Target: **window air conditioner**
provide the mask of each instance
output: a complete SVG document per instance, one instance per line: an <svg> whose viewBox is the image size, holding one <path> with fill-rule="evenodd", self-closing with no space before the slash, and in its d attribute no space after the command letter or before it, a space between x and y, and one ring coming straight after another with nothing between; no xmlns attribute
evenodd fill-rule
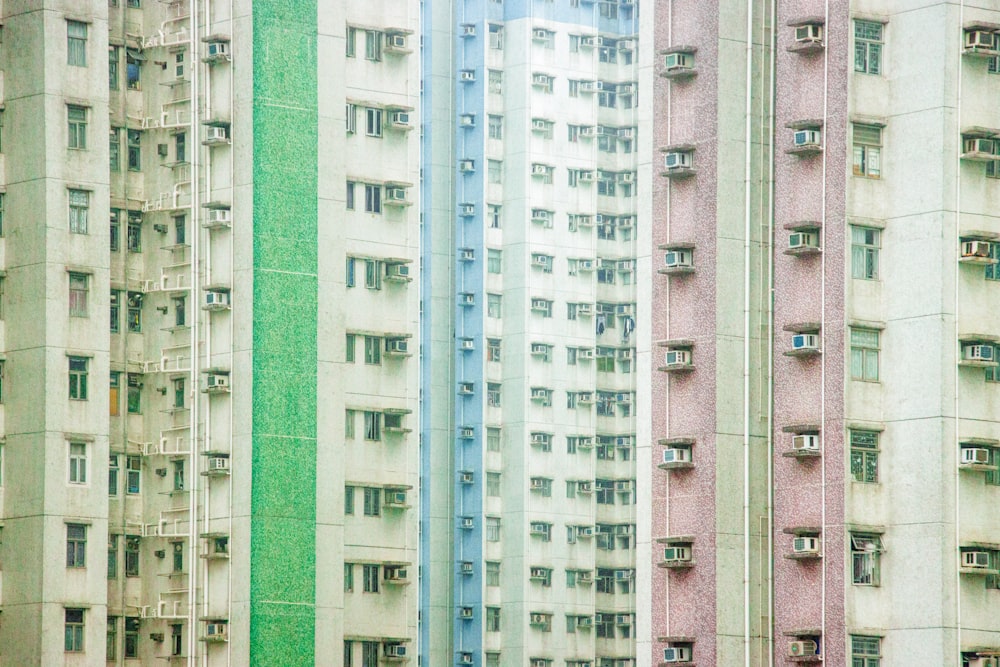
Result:
<svg viewBox="0 0 1000 667"><path fill-rule="evenodd" d="M597 126L586 125L588 126L580 126L579 132L581 137L592 137L597 135Z"/></svg>
<svg viewBox="0 0 1000 667"><path fill-rule="evenodd" d="M224 640L227 635L227 623L223 622L208 622L206 628L206 639L217 640Z"/></svg>
<svg viewBox="0 0 1000 667"><path fill-rule="evenodd" d="M531 309L537 311L543 311L548 310L549 306L549 302L544 299L531 299Z"/></svg>
<svg viewBox="0 0 1000 667"><path fill-rule="evenodd" d="M683 249L679 250L672 250L665 253L665 264L666 268L690 268L692 265L692 251Z"/></svg>
<svg viewBox="0 0 1000 667"><path fill-rule="evenodd" d="M460 73L460 80L463 82L474 82L476 79L475 70L462 70Z"/></svg>
<svg viewBox="0 0 1000 667"><path fill-rule="evenodd" d="M963 358L967 360L982 361L994 361L994 349L992 345L978 344L969 344L963 346Z"/></svg>
<svg viewBox="0 0 1000 667"><path fill-rule="evenodd" d="M549 662L545 659L531 659L530 663L530 667L550 667Z"/></svg>
<svg viewBox="0 0 1000 667"><path fill-rule="evenodd" d="M460 437L464 439L473 439L475 434L474 427L462 427L460 430Z"/></svg>
<svg viewBox="0 0 1000 667"><path fill-rule="evenodd" d="M577 360L592 360L594 357L594 350L591 348L577 348Z"/></svg>
<svg viewBox="0 0 1000 667"><path fill-rule="evenodd" d="M619 304L616 308L616 314L620 316L630 316L634 314L634 309L632 304Z"/></svg>
<svg viewBox="0 0 1000 667"><path fill-rule="evenodd" d="M795 41L800 44L807 43L818 43L822 42L823 26L818 24L809 24L795 27Z"/></svg>
<svg viewBox="0 0 1000 667"><path fill-rule="evenodd" d="M549 390L542 388L532 388L531 393L531 398L534 400L543 400L548 399L549 395Z"/></svg>
<svg viewBox="0 0 1000 667"><path fill-rule="evenodd" d="M690 661L691 652L689 647L669 647L664 649L664 661L668 663L675 662L686 662Z"/></svg>
<svg viewBox="0 0 1000 667"><path fill-rule="evenodd" d="M396 278L405 279L409 278L410 269L409 265L402 263L392 263L386 265L386 272L387 278L393 279Z"/></svg>
<svg viewBox="0 0 1000 667"><path fill-rule="evenodd" d="M801 640L799 641L793 641L789 643L789 657L798 657L816 655L818 646L816 642L811 640Z"/></svg>
<svg viewBox="0 0 1000 667"><path fill-rule="evenodd" d="M578 270L589 271L594 269L594 259L578 259L577 266ZM579 314L579 308L578 311Z"/></svg>
<svg viewBox="0 0 1000 667"><path fill-rule="evenodd" d="M673 170L691 167L691 154L687 152L667 152L664 157L664 164L666 169Z"/></svg>
<svg viewBox="0 0 1000 667"><path fill-rule="evenodd" d="M532 175L545 175L548 173L548 169L546 165L542 164L536 164L538 163L532 165Z"/></svg>
<svg viewBox="0 0 1000 667"><path fill-rule="evenodd" d="M405 658L407 654L405 646L400 644L387 644L385 647L385 656L391 658Z"/></svg>
<svg viewBox="0 0 1000 667"><path fill-rule="evenodd" d="M990 450L986 448L968 447L961 448L961 465L989 464L990 460Z"/></svg>
<svg viewBox="0 0 1000 667"><path fill-rule="evenodd" d="M618 41L617 46L618 49L624 51L629 51L634 49L634 41L627 39L623 39ZM622 4L626 4L630 5L634 3L630 0L622 0Z"/></svg>
<svg viewBox="0 0 1000 667"><path fill-rule="evenodd" d="M815 434L802 434L793 436L792 441L792 447L794 451L819 451L820 443L819 435Z"/></svg>
<svg viewBox="0 0 1000 667"><path fill-rule="evenodd" d="M581 80L579 83L579 91L585 93L591 93L595 92L598 88L594 81L585 80Z"/></svg>
<svg viewBox="0 0 1000 667"><path fill-rule="evenodd" d="M991 50L995 48L994 33L986 30L967 30L965 33L965 49L971 49L978 48Z"/></svg>
<svg viewBox="0 0 1000 667"><path fill-rule="evenodd" d="M543 119L537 118L532 120L532 130L539 131L543 131L547 130L548 126L548 122Z"/></svg>
<svg viewBox="0 0 1000 667"><path fill-rule="evenodd" d="M549 75L545 74L534 74L532 78L533 85L545 86L549 85L550 81Z"/></svg>
<svg viewBox="0 0 1000 667"><path fill-rule="evenodd" d="M475 344L473 339L469 338L462 338L461 341L460 346L463 351L471 351L475 349Z"/></svg>
<svg viewBox="0 0 1000 667"><path fill-rule="evenodd" d="M633 576L633 571L628 569L621 570L615 570L615 579L618 581L632 580Z"/></svg>
<svg viewBox="0 0 1000 667"><path fill-rule="evenodd" d="M231 224L231 209L210 209L208 213L208 220L209 224Z"/></svg>
<svg viewBox="0 0 1000 667"><path fill-rule="evenodd" d="M694 65L694 56L690 53L677 52L665 55L664 62L665 68L667 72L685 69L691 69Z"/></svg>
<svg viewBox="0 0 1000 667"><path fill-rule="evenodd" d="M406 505L406 491L386 491L385 502L388 505Z"/></svg>
<svg viewBox="0 0 1000 667"><path fill-rule="evenodd" d="M221 291L205 291L205 306L209 308L216 307L228 307L230 304L230 293Z"/></svg>
<svg viewBox="0 0 1000 667"><path fill-rule="evenodd" d="M473 562L469 561L463 561L461 564L461 570L462 574L473 574L474 570L474 566Z"/></svg>
<svg viewBox="0 0 1000 667"><path fill-rule="evenodd" d="M548 39L548 31L544 29L534 29L532 35L533 39L543 41Z"/></svg>
<svg viewBox="0 0 1000 667"><path fill-rule="evenodd" d="M207 389L217 389L229 388L229 375L213 374L207 374Z"/></svg>
<svg viewBox="0 0 1000 667"><path fill-rule="evenodd" d="M594 533L594 528L591 526L576 526L576 533L578 537L592 537Z"/></svg>
<svg viewBox="0 0 1000 667"><path fill-rule="evenodd" d="M581 583L593 583L593 572L589 570L583 570L577 572L577 581Z"/></svg>
<svg viewBox="0 0 1000 667"><path fill-rule="evenodd" d="M593 394L590 392L579 392L577 395L577 403L587 405L593 403Z"/></svg>
<svg viewBox="0 0 1000 667"><path fill-rule="evenodd" d="M530 524L530 533L533 535L547 535L549 531L549 527L548 524L540 522L534 522Z"/></svg>
<svg viewBox="0 0 1000 667"><path fill-rule="evenodd" d="M588 316L593 314L593 305L588 303L578 303L577 306L577 316L584 315Z"/></svg>
<svg viewBox="0 0 1000 667"><path fill-rule="evenodd" d="M459 654L458 662L462 665L470 665L474 664L473 653L464 652Z"/></svg>
<svg viewBox="0 0 1000 667"><path fill-rule="evenodd" d="M535 613L530 614L530 625L547 625L547 617L543 614ZM544 664L544 661L537 660L533 660L532 664L540 663Z"/></svg>
<svg viewBox="0 0 1000 667"><path fill-rule="evenodd" d="M207 45L207 56L210 58L229 58L229 44L226 42L209 42Z"/></svg>
<svg viewBox="0 0 1000 667"><path fill-rule="evenodd" d="M460 296L460 301L463 306L471 306L475 304L475 295L472 293L462 293Z"/></svg>
<svg viewBox="0 0 1000 667"><path fill-rule="evenodd" d="M797 334L792 337L792 346L793 350L818 350L819 338L817 334Z"/></svg>
<svg viewBox="0 0 1000 667"><path fill-rule="evenodd" d="M668 350L665 355L665 363L667 366L680 365L691 365L691 355L690 351L684 350Z"/></svg>
<svg viewBox="0 0 1000 667"><path fill-rule="evenodd" d="M799 130L794 133L794 144L796 147L819 146L821 142L821 133L817 130Z"/></svg>
<svg viewBox="0 0 1000 667"><path fill-rule="evenodd" d="M460 172L470 172L474 171L475 167L474 160L468 159L459 161L459 168Z"/></svg>
<svg viewBox="0 0 1000 667"><path fill-rule="evenodd" d="M583 170L578 172L578 180L581 182L593 182L596 178L596 172L587 170Z"/></svg>
<svg viewBox="0 0 1000 667"><path fill-rule="evenodd" d="M549 350L549 346L545 344L539 343L533 343L531 346L531 354L537 356L541 355L542 356L547 355Z"/></svg>
<svg viewBox="0 0 1000 667"><path fill-rule="evenodd" d="M964 241L962 244L962 257L972 257L989 258L992 250L992 243L985 241Z"/></svg>
<svg viewBox="0 0 1000 667"><path fill-rule="evenodd" d="M474 393L474 386L473 382L459 382L458 394L469 395Z"/></svg>
<svg viewBox="0 0 1000 667"><path fill-rule="evenodd" d="M474 24L462 24L462 36L467 37L476 36L476 28Z"/></svg>
<svg viewBox="0 0 1000 667"><path fill-rule="evenodd" d="M806 248L814 248L818 247L818 235L813 232L796 232L789 235L789 249Z"/></svg>
<svg viewBox="0 0 1000 667"><path fill-rule="evenodd" d="M582 494L588 494L592 492L593 486L592 482L588 481L577 481L577 487L576 492Z"/></svg>
<svg viewBox="0 0 1000 667"><path fill-rule="evenodd" d="M225 127L217 126L208 126L206 129L206 134L205 141L212 142L222 142L228 140L227 131Z"/></svg>
<svg viewBox="0 0 1000 667"><path fill-rule="evenodd" d="M691 461L691 453L689 449L685 448L668 448L663 451L663 463L685 463Z"/></svg>
<svg viewBox="0 0 1000 667"><path fill-rule="evenodd" d="M818 554L820 549L820 541L818 537L796 537L793 541L793 552L797 554Z"/></svg>
<svg viewBox="0 0 1000 667"><path fill-rule="evenodd" d="M549 257L545 255L541 254L533 254L531 262L533 266L540 267L546 267L550 265Z"/></svg>
<svg viewBox="0 0 1000 667"><path fill-rule="evenodd" d="M632 490L632 480L621 480L615 482L615 491L620 493L631 492Z"/></svg>
<svg viewBox="0 0 1000 667"><path fill-rule="evenodd" d="M403 355L408 353L408 341L405 339L388 339L386 342L386 351L390 354L398 354Z"/></svg>
<svg viewBox="0 0 1000 667"><path fill-rule="evenodd" d="M474 528L474 517L461 517L461 527L466 530Z"/></svg>
<svg viewBox="0 0 1000 667"><path fill-rule="evenodd" d="M634 92L634 84L628 83L624 84L619 84L617 88L617 93L623 95L632 95Z"/></svg>
<svg viewBox="0 0 1000 667"><path fill-rule="evenodd" d="M530 578L536 580L543 579L547 578L547 569L538 567L534 567L530 569Z"/></svg>
<svg viewBox="0 0 1000 667"><path fill-rule="evenodd" d="M577 618L576 624L577 628L589 628L593 627L593 618L589 616L581 616ZM577 663L578 667L584 663ZM578 576L578 582L579 580L579 574Z"/></svg>
<svg viewBox="0 0 1000 667"><path fill-rule="evenodd" d="M544 433L531 433L531 445L546 445L550 443L550 438L548 434Z"/></svg>
<svg viewBox="0 0 1000 667"><path fill-rule="evenodd" d="M391 124L395 126L409 126L410 122L410 116L409 112L401 111L396 111L391 114Z"/></svg>
<svg viewBox="0 0 1000 667"><path fill-rule="evenodd" d="M475 253L474 249L470 248L460 248L459 259L462 261L474 261L475 257Z"/></svg>
<svg viewBox="0 0 1000 667"><path fill-rule="evenodd" d="M402 187L386 187L386 198L388 201L399 202L406 202L406 189Z"/></svg>
<svg viewBox="0 0 1000 667"><path fill-rule="evenodd" d="M546 481L542 478L531 478L530 483L530 488L533 490L540 490L544 489L546 485Z"/></svg>
<svg viewBox="0 0 1000 667"><path fill-rule="evenodd" d="M475 114L461 114L459 121L460 126L465 127L473 127L475 124ZM463 74L463 80L475 81L474 73L469 72L473 75L471 79L466 79Z"/></svg>
<svg viewBox="0 0 1000 667"><path fill-rule="evenodd" d="M229 471L229 459L226 457L210 457L207 461L208 471L210 472L225 471Z"/></svg>
<svg viewBox="0 0 1000 667"><path fill-rule="evenodd" d="M623 626L626 625L631 625L632 621L630 614L617 614L615 617L615 625Z"/></svg>
<svg viewBox="0 0 1000 667"><path fill-rule="evenodd" d="M552 215L550 211L545 209L532 209L531 214L531 218L533 222L549 222Z"/></svg>
<svg viewBox="0 0 1000 667"><path fill-rule="evenodd" d="M623 172L618 175L616 180L620 183L626 184L633 183L635 178L635 172Z"/></svg>
<svg viewBox="0 0 1000 667"><path fill-rule="evenodd" d="M472 607L464 606L465 607L460 607L460 611L459 616L463 619L472 619L474 615L474 611Z"/></svg>
<svg viewBox="0 0 1000 667"><path fill-rule="evenodd" d="M962 567L966 568L985 569L989 568L990 560L990 553L986 551L962 551Z"/></svg>

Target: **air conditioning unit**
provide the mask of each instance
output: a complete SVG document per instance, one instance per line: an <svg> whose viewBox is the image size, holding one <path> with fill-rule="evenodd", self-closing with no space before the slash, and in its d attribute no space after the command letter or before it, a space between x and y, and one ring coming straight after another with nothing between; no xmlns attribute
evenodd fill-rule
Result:
<svg viewBox="0 0 1000 667"><path fill-rule="evenodd" d="M460 349L464 351L471 351L475 349L475 344L474 339L470 338L462 338L460 341Z"/></svg>
<svg viewBox="0 0 1000 667"><path fill-rule="evenodd" d="M667 72L693 68L694 64L694 56L690 53L677 52L665 55L664 64Z"/></svg>
<svg viewBox="0 0 1000 667"><path fill-rule="evenodd" d="M410 125L410 113L405 111L394 111L390 117L390 123L395 126L405 127Z"/></svg>
<svg viewBox="0 0 1000 667"><path fill-rule="evenodd" d="M208 212L208 223L213 225L222 224L231 224L232 218L230 209L210 209Z"/></svg>
<svg viewBox="0 0 1000 667"><path fill-rule="evenodd" d="M593 618L590 616L581 616L577 617L576 624L577 628L593 628ZM575 666L580 667L583 663L578 662ZM577 579L579 582L579 573Z"/></svg>
<svg viewBox="0 0 1000 667"><path fill-rule="evenodd" d="M548 39L549 34L547 30L543 29L533 29L532 36L534 40L544 41Z"/></svg>
<svg viewBox="0 0 1000 667"><path fill-rule="evenodd" d="M664 662L670 663L687 662L691 660L691 651L689 647L669 647L664 649Z"/></svg>
<svg viewBox="0 0 1000 667"><path fill-rule="evenodd" d="M474 573L474 563L470 561L463 561L460 568L462 574L470 575Z"/></svg>
<svg viewBox="0 0 1000 667"><path fill-rule="evenodd" d="M597 135L597 127L588 125L586 126L580 126L579 133L581 137L592 137Z"/></svg>
<svg viewBox="0 0 1000 667"><path fill-rule="evenodd" d="M589 316L593 314L593 304L587 303L577 303L577 316Z"/></svg>
<svg viewBox="0 0 1000 667"><path fill-rule="evenodd" d="M217 126L208 126L206 129L206 135L204 141L209 142L223 142L228 141L227 129L225 127Z"/></svg>
<svg viewBox="0 0 1000 667"><path fill-rule="evenodd" d="M389 34L387 37L387 46L391 49L405 49L407 45L407 37L403 34Z"/></svg>
<svg viewBox="0 0 1000 667"><path fill-rule="evenodd" d="M400 263L391 263L386 265L386 277L389 279L409 279L410 275L410 268L408 264Z"/></svg>
<svg viewBox="0 0 1000 667"><path fill-rule="evenodd" d="M987 569L990 564L990 553L986 551L962 551L962 562L961 566L964 568Z"/></svg>
<svg viewBox="0 0 1000 667"><path fill-rule="evenodd" d="M229 470L229 457L210 457L207 461L207 466L208 472L224 472Z"/></svg>
<svg viewBox="0 0 1000 667"><path fill-rule="evenodd" d="M965 49L972 49L978 48L991 50L995 48L995 36L993 32L986 30L967 30L965 33Z"/></svg>
<svg viewBox="0 0 1000 667"><path fill-rule="evenodd" d="M818 247L818 235L814 232L796 232L789 235L789 249L808 248L814 248Z"/></svg>
<svg viewBox="0 0 1000 667"><path fill-rule="evenodd" d="M615 570L615 581L622 581L631 580L633 577L633 571L628 569L622 570Z"/></svg>
<svg viewBox="0 0 1000 667"><path fill-rule="evenodd" d="M985 241L964 241L962 244L961 257L970 257L989 258L992 250L992 243Z"/></svg>
<svg viewBox="0 0 1000 667"><path fill-rule="evenodd" d="M464 395L470 395L474 393L474 382L459 382L458 393Z"/></svg>
<svg viewBox="0 0 1000 667"><path fill-rule="evenodd" d="M155 231L159 233L167 233L169 227L165 224L155 224L153 225L154 231Z"/></svg>
<svg viewBox="0 0 1000 667"><path fill-rule="evenodd" d="M550 84L551 78L548 74L533 74L532 81L533 85L543 86L547 86Z"/></svg>
<svg viewBox="0 0 1000 667"><path fill-rule="evenodd" d="M578 481L576 489L577 493L584 494L588 494L592 493L593 489L593 483L590 481Z"/></svg>
<svg viewBox="0 0 1000 667"><path fill-rule="evenodd" d="M963 358L967 360L978 361L994 361L994 349L992 345L978 344L969 344L963 346Z"/></svg>
<svg viewBox="0 0 1000 667"><path fill-rule="evenodd" d="M531 388L531 400L544 400L548 399L550 395L550 391L544 388Z"/></svg>
<svg viewBox="0 0 1000 667"><path fill-rule="evenodd" d="M591 93L595 92L598 88L596 82L588 80L580 80L578 86L579 92L586 93Z"/></svg>
<svg viewBox="0 0 1000 667"><path fill-rule="evenodd" d="M666 268L689 268L693 266L692 257L692 251L685 249L679 249L666 252L664 257Z"/></svg>
<svg viewBox="0 0 1000 667"><path fill-rule="evenodd" d="M474 611L472 607L464 606L460 607L459 616L462 619L472 619L474 616Z"/></svg>
<svg viewBox="0 0 1000 667"><path fill-rule="evenodd" d="M545 311L549 310L549 301L542 299L531 299L531 309L537 311Z"/></svg>
<svg viewBox="0 0 1000 667"><path fill-rule="evenodd" d="M534 522L530 524L530 534L535 535L549 535L549 524L541 522Z"/></svg>
<svg viewBox="0 0 1000 667"><path fill-rule="evenodd" d="M548 571L544 568L537 567L530 568L529 578L537 580L545 580L548 576Z"/></svg>
<svg viewBox="0 0 1000 667"><path fill-rule="evenodd" d="M618 359L623 361L632 359L634 355L634 350L631 348L627 348L625 349L619 349L616 355ZM619 396L631 398L631 394L619 394ZM624 399L619 399L619 402L626 399L622 398Z"/></svg>
<svg viewBox="0 0 1000 667"><path fill-rule="evenodd" d="M470 426L466 426L460 428L459 434L462 439L473 439L475 434L475 428Z"/></svg>
<svg viewBox="0 0 1000 667"><path fill-rule="evenodd" d="M406 189L402 187L394 186L386 188L386 200L392 202L406 202Z"/></svg>
<svg viewBox="0 0 1000 667"><path fill-rule="evenodd" d="M817 350L819 346L819 336L816 334L797 334L792 337L792 350Z"/></svg>
<svg viewBox="0 0 1000 667"><path fill-rule="evenodd" d="M577 269L583 271L590 271L594 269L595 263L593 259L578 259L577 262ZM579 305L578 307L578 315L579 313Z"/></svg>
<svg viewBox="0 0 1000 667"><path fill-rule="evenodd" d="M578 583L593 583L593 572L589 570L583 570L577 572L577 579Z"/></svg>
<svg viewBox="0 0 1000 667"><path fill-rule="evenodd" d="M531 478L530 483L530 490L541 490L545 488L546 484L546 480L542 478Z"/></svg>
<svg viewBox="0 0 1000 667"><path fill-rule="evenodd" d="M470 665L474 664L474 658L472 653L467 652L459 653L458 659L458 663L462 665Z"/></svg>
<svg viewBox="0 0 1000 667"><path fill-rule="evenodd" d="M986 448L970 447L963 447L961 450L961 465L980 465L978 464L988 465L990 461L990 450Z"/></svg>
<svg viewBox="0 0 1000 667"><path fill-rule="evenodd" d="M399 644L387 644L385 647L385 656L389 658L405 658L407 654L405 645Z"/></svg>
<svg viewBox="0 0 1000 667"><path fill-rule="evenodd" d="M592 537L594 533L594 528L591 526L576 526L576 533L578 537Z"/></svg>
<svg viewBox="0 0 1000 667"><path fill-rule="evenodd" d="M461 293L460 296L460 301L461 305L466 306L471 306L475 304L475 295L472 293Z"/></svg>
<svg viewBox="0 0 1000 667"><path fill-rule="evenodd" d="M691 365L691 352L687 350L670 350L665 353L665 363L667 366L680 365Z"/></svg>
<svg viewBox="0 0 1000 667"><path fill-rule="evenodd" d="M546 165L537 163L532 165L532 175L546 175L548 172L548 168Z"/></svg>
<svg viewBox="0 0 1000 667"><path fill-rule="evenodd" d="M634 308L632 304L620 304L616 306L616 314L620 316L632 316L634 313Z"/></svg>
<svg viewBox="0 0 1000 667"><path fill-rule="evenodd" d="M398 338L394 339L386 339L386 352L389 354L394 354L403 355L408 354L408 343L407 339Z"/></svg>
<svg viewBox="0 0 1000 667"><path fill-rule="evenodd" d="M578 181L583 182L593 182L596 178L596 172L587 170L582 170L578 172Z"/></svg>
<svg viewBox="0 0 1000 667"><path fill-rule="evenodd" d="M818 554L820 550L820 538L813 536L794 537L793 544L793 552L797 554Z"/></svg>
<svg viewBox="0 0 1000 667"><path fill-rule="evenodd" d="M664 159L664 165L667 170L674 170L692 167L691 166L691 154L687 152L670 152L665 154Z"/></svg>
<svg viewBox="0 0 1000 667"><path fill-rule="evenodd" d="M545 344L541 343L533 343L531 346L531 354L537 356L544 356L548 354L549 350L549 346Z"/></svg>
<svg viewBox="0 0 1000 667"><path fill-rule="evenodd" d="M227 636L227 632L228 624L225 622L209 622L206 626L206 639L213 640L225 640Z"/></svg>
<svg viewBox="0 0 1000 667"><path fill-rule="evenodd" d="M690 547L684 546L673 546L664 548L664 561L669 562L689 562L691 559L691 552Z"/></svg>
<svg viewBox="0 0 1000 667"><path fill-rule="evenodd" d="M544 119L537 118L532 120L532 130L537 131L546 131L548 128L548 122Z"/></svg>
<svg viewBox="0 0 1000 667"><path fill-rule="evenodd" d="M400 506L406 505L406 492L400 490L398 491L387 491L385 495L385 504Z"/></svg>
<svg viewBox="0 0 1000 667"><path fill-rule="evenodd" d="M208 389L224 389L229 388L230 384L228 375L213 373L207 375L206 381Z"/></svg>
<svg viewBox="0 0 1000 667"><path fill-rule="evenodd" d="M219 58L229 58L229 44L226 42L209 42L207 45L207 56L212 59Z"/></svg>
<svg viewBox="0 0 1000 667"><path fill-rule="evenodd" d="M634 41L627 39L622 39L617 41L617 48L622 51L629 51L634 49ZM622 0L622 4L626 4L630 5L634 3L629 0Z"/></svg>
<svg viewBox="0 0 1000 667"><path fill-rule="evenodd" d="M473 24L465 24L461 25L462 31L461 33L463 37L471 37L476 35L476 26Z"/></svg>
<svg viewBox="0 0 1000 667"><path fill-rule="evenodd" d="M993 154L995 151L995 143L993 139L979 138L970 138L964 140L964 153L978 153Z"/></svg>
<svg viewBox="0 0 1000 667"><path fill-rule="evenodd" d="M542 254L533 254L531 262L532 265L538 267L548 267L550 264L550 257L546 255Z"/></svg>
<svg viewBox="0 0 1000 667"><path fill-rule="evenodd" d="M460 524L462 528L468 530L474 527L474 517L462 517Z"/></svg>
<svg viewBox="0 0 1000 667"><path fill-rule="evenodd" d="M550 443L550 436L546 433L537 432L531 434L531 445L546 445Z"/></svg>
<svg viewBox="0 0 1000 667"><path fill-rule="evenodd" d="M205 308L215 308L230 307L230 293L222 291L205 291Z"/></svg>
<svg viewBox="0 0 1000 667"><path fill-rule="evenodd" d="M615 482L615 491L619 493L631 492L633 488L633 484L631 480L621 480Z"/></svg>
<svg viewBox="0 0 1000 667"><path fill-rule="evenodd" d="M470 248L461 248L459 252L459 259L462 261L474 261L475 257L475 253L474 249Z"/></svg>
<svg viewBox="0 0 1000 667"><path fill-rule="evenodd" d="M579 392L577 395L577 403L580 404L587 405L592 404L594 399L592 392Z"/></svg>
<svg viewBox="0 0 1000 667"><path fill-rule="evenodd" d="M687 448L668 448L663 451L663 463L685 463L691 461L691 451Z"/></svg>
<svg viewBox="0 0 1000 667"><path fill-rule="evenodd" d="M628 184L633 183L635 179L635 172L624 172L618 174L616 179L619 183Z"/></svg>
<svg viewBox="0 0 1000 667"><path fill-rule="evenodd" d="M821 133L817 130L799 130L794 133L793 143L796 147L819 146L821 143Z"/></svg>
<svg viewBox="0 0 1000 667"><path fill-rule="evenodd" d="M544 222L546 223L551 221L552 215L551 211L544 209L532 209L531 214L531 218L533 222Z"/></svg>
<svg viewBox="0 0 1000 667"><path fill-rule="evenodd" d="M621 626L628 625L632 625L632 619L630 614L616 614L615 619L615 625Z"/></svg>
<svg viewBox="0 0 1000 667"><path fill-rule="evenodd" d="M593 348L577 348L577 360L590 360L594 359L595 354Z"/></svg>
<svg viewBox="0 0 1000 667"><path fill-rule="evenodd" d="M551 667L549 661L545 659L538 658L534 658L530 660L530 667Z"/></svg>
<svg viewBox="0 0 1000 667"><path fill-rule="evenodd" d="M802 640L798 641L793 641L789 643L789 657L801 657L805 656L816 655L818 646L816 642L811 640Z"/></svg>
<svg viewBox="0 0 1000 667"><path fill-rule="evenodd" d="M470 159L464 159L459 162L459 170L466 173L474 171L475 167L474 160Z"/></svg>
<svg viewBox="0 0 1000 667"><path fill-rule="evenodd" d="M476 79L475 70L461 70L460 75L460 81L465 82L474 82Z"/></svg>
<svg viewBox="0 0 1000 667"><path fill-rule="evenodd" d="M809 24L795 27L795 41L800 44L815 43L821 43L823 36L823 26L818 24Z"/></svg>
<svg viewBox="0 0 1000 667"><path fill-rule="evenodd" d="M475 114L461 114L459 120L459 125L463 127L471 127L475 126ZM464 79L462 80L474 81L475 79L474 72L470 72L472 79Z"/></svg>
<svg viewBox="0 0 1000 667"><path fill-rule="evenodd" d="M792 447L794 451L819 451L820 445L820 439L818 434L801 434L793 436L792 441Z"/></svg>
<svg viewBox="0 0 1000 667"><path fill-rule="evenodd" d="M624 84L619 84L617 88L617 93L623 95L632 95L634 92L634 84L628 83Z"/></svg>
<svg viewBox="0 0 1000 667"><path fill-rule="evenodd" d="M530 625L547 625L549 617L545 614L537 613L531 613L530 616Z"/></svg>

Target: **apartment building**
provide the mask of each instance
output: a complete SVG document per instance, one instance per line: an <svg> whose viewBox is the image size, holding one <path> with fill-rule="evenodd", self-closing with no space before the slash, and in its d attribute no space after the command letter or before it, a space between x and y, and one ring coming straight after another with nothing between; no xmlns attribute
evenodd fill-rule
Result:
<svg viewBox="0 0 1000 667"><path fill-rule="evenodd" d="M8 210L2 232L2 383L3 560L6 564L0 651L8 664L341 664L357 666L405 660L417 637L417 509L416 419L418 291L408 272L418 253L418 159L415 108L419 93L416 3L328 4L263 0L46 0L3 4L3 135L0 203Z"/></svg>
<svg viewBox="0 0 1000 667"><path fill-rule="evenodd" d="M637 8L633 2L544 1L425 3L425 77L423 305L424 331L422 494L422 659L425 664L520 666L634 665L636 615L635 369L637 208Z"/></svg>
<svg viewBox="0 0 1000 667"><path fill-rule="evenodd" d="M651 73L655 138L653 209L667 212L653 224L652 332L647 341L652 367L651 452L643 467L651 489L650 579L653 607L651 632L640 631L641 651L652 664L995 665L1000 651L997 518L994 511L997 476L996 316L984 305L995 297L998 222L994 214L998 119L992 90L997 84L1000 8L986 3L868 1L704 3L659 1L648 28L654 42Z"/></svg>

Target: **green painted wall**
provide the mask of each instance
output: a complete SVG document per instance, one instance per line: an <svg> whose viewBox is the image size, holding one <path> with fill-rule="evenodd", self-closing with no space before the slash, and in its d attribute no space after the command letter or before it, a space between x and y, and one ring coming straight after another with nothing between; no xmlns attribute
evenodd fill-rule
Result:
<svg viewBox="0 0 1000 667"><path fill-rule="evenodd" d="M315 665L317 373L318 143L317 78L317 0L253 0L253 248L253 380L250 611L250 665Z"/></svg>

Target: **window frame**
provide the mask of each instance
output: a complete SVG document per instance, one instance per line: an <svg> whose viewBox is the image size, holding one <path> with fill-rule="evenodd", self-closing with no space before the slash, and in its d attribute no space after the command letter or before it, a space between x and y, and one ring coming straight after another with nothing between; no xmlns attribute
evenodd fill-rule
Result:
<svg viewBox="0 0 1000 667"><path fill-rule="evenodd" d="M88 234L88 223L90 204L90 192L86 190L76 189L69 189L67 197L69 232L75 234Z"/></svg>
<svg viewBox="0 0 1000 667"><path fill-rule="evenodd" d="M83 653L85 650L85 631L86 609L82 608L78 608L66 607L64 615L64 652L71 653Z"/></svg>
<svg viewBox="0 0 1000 667"><path fill-rule="evenodd" d="M880 483L879 474L879 462L881 434L877 431L858 429L849 429L848 437L850 453L850 474L853 482L868 484L876 484Z"/></svg>
<svg viewBox="0 0 1000 667"><path fill-rule="evenodd" d="M852 584L859 586L879 587L881 583L881 554L885 552L881 535L875 533L849 532L848 548L850 552L852 567Z"/></svg>
<svg viewBox="0 0 1000 667"><path fill-rule="evenodd" d="M87 67L88 23L70 19L66 19L67 41L67 65L79 67ZM74 30L78 33L73 35Z"/></svg>
<svg viewBox="0 0 1000 667"><path fill-rule="evenodd" d="M89 110L86 106L71 104L66 104L67 122L67 148L71 150L87 150L87 134Z"/></svg>
<svg viewBox="0 0 1000 667"><path fill-rule="evenodd" d="M89 357L68 356L68 396L70 400L77 400L84 401L88 400Z"/></svg>
<svg viewBox="0 0 1000 667"><path fill-rule="evenodd" d="M851 237L851 262L853 279L868 280L878 280L882 230L878 228L859 225L850 225Z"/></svg>
<svg viewBox="0 0 1000 667"><path fill-rule="evenodd" d="M852 172L855 177L867 178L878 181L882 177L881 154L884 145L884 126L861 123L852 123ZM878 131L878 137L876 142L874 136L874 131ZM870 133L868 137L863 136L865 131ZM858 130L863 131L860 137Z"/></svg>
<svg viewBox="0 0 1000 667"><path fill-rule="evenodd" d="M850 350L850 379L855 381L872 382L880 382L880 372L881 330L851 326L849 330L848 342ZM855 334L874 334L874 345L857 341ZM874 365L874 373L871 373L870 363Z"/></svg>
<svg viewBox="0 0 1000 667"><path fill-rule="evenodd" d="M88 528L86 524L66 523L66 567L74 569L82 569L86 568L86 553Z"/></svg>
<svg viewBox="0 0 1000 667"><path fill-rule="evenodd" d="M854 41L854 72L876 76L880 76L884 74L883 56L885 51L885 24L879 21L874 21L867 19L854 18L852 22L852 33ZM873 32L864 34L866 29ZM873 35L877 30L877 36Z"/></svg>

